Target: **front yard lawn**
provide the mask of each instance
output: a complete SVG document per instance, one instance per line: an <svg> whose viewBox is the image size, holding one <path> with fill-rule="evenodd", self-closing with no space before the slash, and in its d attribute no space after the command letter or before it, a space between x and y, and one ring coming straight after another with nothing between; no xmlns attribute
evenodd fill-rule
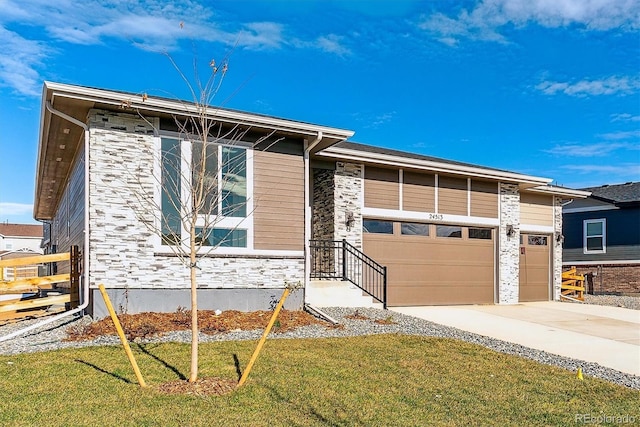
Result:
<svg viewBox="0 0 640 427"><path fill-rule="evenodd" d="M335 426L499 425L568 426L580 425L579 416L635 417L635 423L640 422L640 392L586 376L583 382L577 379L575 373L456 340L399 335L379 335L366 337L296 340L287 339L269 340L244 387L223 396L164 394L157 390L159 385L188 375L189 344L149 344L132 346L149 389L140 389L121 347L97 347L11 356L0 356L0 425L8 426ZM244 369L256 342L222 342L200 344L201 377L219 377L238 380L238 363Z"/></svg>

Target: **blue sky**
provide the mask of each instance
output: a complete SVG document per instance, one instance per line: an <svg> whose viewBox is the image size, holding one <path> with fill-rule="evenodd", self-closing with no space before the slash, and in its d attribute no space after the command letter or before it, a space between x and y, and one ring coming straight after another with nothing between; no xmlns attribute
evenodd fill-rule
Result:
<svg viewBox="0 0 640 427"><path fill-rule="evenodd" d="M634 0L521 0L447 1L389 0L356 1L306 0L140 1L0 0L0 221L31 222L42 83L46 80L190 100L188 90L164 53L169 53L188 77L194 76L193 58L206 69L209 60L228 61L229 71L215 103L226 107L354 130L353 141L552 178L558 184L574 188L640 180L640 2Z"/></svg>

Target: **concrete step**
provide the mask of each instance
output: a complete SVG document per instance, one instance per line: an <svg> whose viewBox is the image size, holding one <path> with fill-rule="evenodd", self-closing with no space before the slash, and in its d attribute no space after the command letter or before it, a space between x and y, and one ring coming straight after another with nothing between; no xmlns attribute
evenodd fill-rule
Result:
<svg viewBox="0 0 640 427"><path fill-rule="evenodd" d="M362 290L348 281L332 280L311 280L305 292L305 303L318 307L362 307L383 308L383 304L376 302L368 295L364 294Z"/></svg>

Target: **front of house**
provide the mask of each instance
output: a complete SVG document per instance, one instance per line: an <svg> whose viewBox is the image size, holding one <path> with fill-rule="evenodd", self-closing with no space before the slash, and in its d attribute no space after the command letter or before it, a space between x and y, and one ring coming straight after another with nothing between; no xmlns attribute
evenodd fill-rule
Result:
<svg viewBox="0 0 640 427"><path fill-rule="evenodd" d="M547 179L346 142L352 131L241 112L211 108L206 113L218 123L241 131L236 141L217 140L212 146L214 163L206 166L218 171L221 184L229 170L225 164L233 159L233 179L244 184L218 190L225 195L213 209L218 213L215 226L199 225L211 250L198 258L199 308L253 310L269 307L288 283L304 283L304 291L295 293L287 305L292 309L314 301L312 249L320 241L342 241L387 268L385 303L389 306L487 303L512 304L521 301L558 299L562 261L562 199L582 195L549 185ZM172 249L170 236L184 236L186 231L178 222L157 222L189 207L190 197L184 185L171 193L166 187L189 175L194 143L176 129L176 120L196 113L184 102L47 82L44 88L34 216L45 222L46 252L66 251L70 245L79 245L84 255L84 278L90 288L88 312L104 314L97 284L105 284L116 306L131 313L142 311L170 311L189 306L189 270ZM362 281L367 274L361 265L355 274ZM329 305L343 304L338 293ZM242 209L229 209L227 204L234 202ZM177 161L166 162L169 154Z"/></svg>

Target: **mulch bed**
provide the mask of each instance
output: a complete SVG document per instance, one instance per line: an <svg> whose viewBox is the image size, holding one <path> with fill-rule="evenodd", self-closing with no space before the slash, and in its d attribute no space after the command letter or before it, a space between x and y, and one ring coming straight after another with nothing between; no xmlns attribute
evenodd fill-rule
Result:
<svg viewBox="0 0 640 427"><path fill-rule="evenodd" d="M136 314L120 314L118 317L128 339L147 338L173 331L188 331L191 327L191 312L187 310L179 310L173 313L163 313L151 312ZM198 315L199 331L210 335L239 330L253 330L264 329L272 315L271 311L242 312L233 310L225 311L218 315L213 310L199 310ZM272 332L283 333L304 326L315 324L330 327L331 325L303 311L281 310ZM76 341L89 340L106 335L116 335L116 331L110 316L82 327L72 327L67 330L68 341Z"/></svg>

